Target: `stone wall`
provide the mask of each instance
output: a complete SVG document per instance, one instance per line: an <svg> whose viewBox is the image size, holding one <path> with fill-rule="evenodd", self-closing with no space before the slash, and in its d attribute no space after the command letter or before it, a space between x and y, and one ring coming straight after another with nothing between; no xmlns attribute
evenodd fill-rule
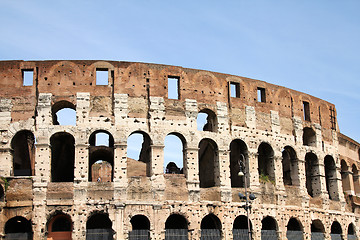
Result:
<svg viewBox="0 0 360 240"><path fill-rule="evenodd" d="M94 219L109 219L110 225L102 228L112 228L115 239L128 239L131 231L140 228L147 228L152 239L164 239L167 230L184 218L190 239L200 239L201 229L214 228L220 230L222 239L233 239L233 228L247 228L239 219L246 217L245 202L238 197L239 192L244 193L245 182L250 193L254 193L257 198L251 202L250 220L254 239L261 239L261 230L275 230L279 239L285 239L289 230L298 230L309 240L313 229L324 232L326 239L330 239L330 233L342 234L345 240L354 225L355 235L360 236L359 217L360 188L358 171L360 167L359 154L360 144L341 134L337 125L335 105L307 94L257 80L224 74L166 65L107 61L1 61L0 66L0 130L1 134L0 153L3 195L0 218L0 231L4 237L9 232L12 219L31 223L34 240L43 239L53 234L54 219L70 220L72 239L85 239L88 229L100 228L93 225ZM176 135L183 144L183 169L165 171L164 152L165 136ZM128 138L133 134L140 134L144 137L139 161L127 158ZM65 108L74 110L75 125L61 125L55 116L58 111ZM96 137L99 132L108 136L108 144L103 146L96 145ZM207 114L207 124L199 130L197 124L198 113ZM168 78L177 79L176 97L169 91ZM33 71L32 84L23 82L24 71ZM107 72L106 82L100 85L97 78L98 71ZM240 159L244 161L245 179L238 177ZM102 167L92 165L99 161L104 163Z"/></svg>

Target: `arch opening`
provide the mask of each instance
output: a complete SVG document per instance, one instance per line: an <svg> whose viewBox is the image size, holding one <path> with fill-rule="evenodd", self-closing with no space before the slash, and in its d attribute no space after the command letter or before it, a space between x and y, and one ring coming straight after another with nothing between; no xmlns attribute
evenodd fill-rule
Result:
<svg viewBox="0 0 360 240"><path fill-rule="evenodd" d="M355 194L359 194L360 192L360 183L359 172L357 167L354 163L352 166L353 179L354 189Z"/></svg>
<svg viewBox="0 0 360 240"><path fill-rule="evenodd" d="M136 215L131 218L130 222L132 226L132 230L129 233L129 239L131 240L146 239L150 239L150 222L148 218L146 216L142 215Z"/></svg>
<svg viewBox="0 0 360 240"><path fill-rule="evenodd" d="M33 239L33 235L32 230L31 221L26 219L25 218L20 216L16 216L8 220L5 224L5 239L26 239L28 240Z"/></svg>
<svg viewBox="0 0 360 240"><path fill-rule="evenodd" d="M248 220L247 216L241 215L237 217L236 217L233 224L233 231L232 229L233 235L233 239L235 240L239 240L244 239L249 240ZM252 225L250 221L249 220L250 226L250 231L252 231Z"/></svg>
<svg viewBox="0 0 360 240"><path fill-rule="evenodd" d="M287 231L286 235L287 239L303 239L303 229L300 222L295 218L290 218L290 219L287 225Z"/></svg>
<svg viewBox="0 0 360 240"><path fill-rule="evenodd" d="M295 150L291 147L290 146L286 146L282 152L282 159L283 177L283 181L284 185L293 185L298 186L300 185L299 176L299 172L298 161Z"/></svg>
<svg viewBox="0 0 360 240"><path fill-rule="evenodd" d="M261 239L278 239L277 229L277 225L276 221L273 217L267 216L262 221L261 235Z"/></svg>
<svg viewBox="0 0 360 240"><path fill-rule="evenodd" d="M303 130L303 145L305 146L309 146L316 147L316 135L315 131L312 128L306 127Z"/></svg>
<svg viewBox="0 0 360 240"><path fill-rule="evenodd" d="M96 182L111 182L113 179L114 157L114 140L111 134L104 130L97 130L90 135L89 140L89 181Z"/></svg>
<svg viewBox="0 0 360 240"><path fill-rule="evenodd" d="M86 223L86 239L89 240L97 239L108 240L112 240L113 236L112 223L107 214L101 213L96 213L89 218Z"/></svg>
<svg viewBox="0 0 360 240"><path fill-rule="evenodd" d="M13 161L13 176L31 176L35 175L35 138L32 132L27 130L23 130L16 133L12 139L11 144L12 153Z"/></svg>
<svg viewBox="0 0 360 240"><path fill-rule="evenodd" d="M127 177L142 176L146 176L151 177L151 147L152 143L150 138L148 134L144 132L138 131L133 133L128 137L127 144Z"/></svg>
<svg viewBox="0 0 360 240"><path fill-rule="evenodd" d="M202 131L218 132L217 131L217 119L216 115L212 110L208 109L203 109L198 113L197 120L197 130Z"/></svg>
<svg viewBox="0 0 360 240"><path fill-rule="evenodd" d="M349 167L346 162L345 160L341 160L341 176L343 192L348 193L346 194L351 194L350 177Z"/></svg>
<svg viewBox="0 0 360 240"><path fill-rule="evenodd" d="M334 160L331 156L327 155L324 160L325 174L326 184L326 188L330 199L333 200L339 200L338 195L337 183L336 170L336 165Z"/></svg>
<svg viewBox="0 0 360 240"><path fill-rule="evenodd" d="M51 151L51 178L52 182L73 182L74 178L74 173L75 151L75 139L71 134L63 132L53 134L50 139Z"/></svg>
<svg viewBox="0 0 360 240"><path fill-rule="evenodd" d="M169 174L180 174L184 173L185 159L185 140L180 134L174 133L170 133L165 137L164 152L164 173Z"/></svg>
<svg viewBox="0 0 360 240"><path fill-rule="evenodd" d="M75 105L70 102L63 100L65 101L60 101L55 103L52 107L52 115L53 125L67 125L76 126L76 109Z"/></svg>
<svg viewBox="0 0 360 240"><path fill-rule="evenodd" d="M165 223L165 239L168 240L184 240L188 239L188 225L187 221L184 216L177 214L171 214L167 219Z"/></svg>
<svg viewBox="0 0 360 240"><path fill-rule="evenodd" d="M311 224L311 239L325 239L325 230L324 226L320 220L318 219L314 220L313 220Z"/></svg>
<svg viewBox="0 0 360 240"><path fill-rule="evenodd" d="M72 223L71 218L67 215L60 213L51 218L48 225L48 234L47 238L49 239L58 240L71 240L72 238Z"/></svg>
<svg viewBox="0 0 360 240"><path fill-rule="evenodd" d="M203 218L201 222L201 240L209 239L220 240L221 238L221 230L222 228L221 223L218 217L213 214L209 214Z"/></svg>
<svg viewBox="0 0 360 240"><path fill-rule="evenodd" d="M219 170L218 161L218 148L216 144L213 140L209 139L204 139L200 141L199 146L198 160L199 164L199 170L200 188L206 188L211 187L218 186L219 182L218 181Z"/></svg>
<svg viewBox="0 0 360 240"><path fill-rule="evenodd" d="M275 175L274 156L274 152L271 146L267 143L263 142L264 143L261 143L258 149L258 168L259 180L260 182L275 181Z"/></svg>
<svg viewBox="0 0 360 240"><path fill-rule="evenodd" d="M357 239L355 227L353 223L350 223L348 227L347 238L349 240L355 240Z"/></svg>
<svg viewBox="0 0 360 240"><path fill-rule="evenodd" d="M247 147L244 141L238 139L234 140L230 143L230 169L231 187L244 187L244 185L245 177L239 176L238 175L240 168L239 164L239 160L241 161L245 161L244 163L246 167L246 172L249 172L248 156L248 152ZM248 175L246 176L247 186L249 186L249 177ZM243 155L243 160L242 158Z"/></svg>
<svg viewBox="0 0 360 240"><path fill-rule="evenodd" d="M5 194L4 189L1 183L0 185L0 201L4 201L5 199Z"/></svg>
<svg viewBox="0 0 360 240"><path fill-rule="evenodd" d="M320 194L321 190L320 178L319 169L318 159L316 155L313 153L307 153L305 156L305 164L306 182L306 186L308 194L312 197L318 196Z"/></svg>

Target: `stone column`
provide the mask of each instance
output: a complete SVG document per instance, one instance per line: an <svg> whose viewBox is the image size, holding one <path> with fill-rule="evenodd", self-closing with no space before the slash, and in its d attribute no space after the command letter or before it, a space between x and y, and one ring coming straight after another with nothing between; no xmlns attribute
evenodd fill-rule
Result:
<svg viewBox="0 0 360 240"><path fill-rule="evenodd" d="M114 195L115 201L125 200L127 198L126 193L126 189L128 184L127 171L127 144L125 143L115 143L114 146L114 188L115 190Z"/></svg>
<svg viewBox="0 0 360 240"><path fill-rule="evenodd" d="M198 154L199 148L192 147L188 147L185 149L186 153L186 159L185 163L187 175L186 173L187 185L187 186L189 193L189 200L192 201L199 201L200 199L200 188L199 173L198 158Z"/></svg>
<svg viewBox="0 0 360 240"><path fill-rule="evenodd" d="M116 240L122 240L126 239L124 233L124 211L125 205L123 204L115 204L115 223L113 229L115 230L116 234Z"/></svg>
<svg viewBox="0 0 360 240"><path fill-rule="evenodd" d="M151 177L152 191L154 192L154 196L156 200L162 200L164 195L165 187L164 172L163 168L164 162L164 145L151 145L151 152L150 171Z"/></svg>
<svg viewBox="0 0 360 240"><path fill-rule="evenodd" d="M229 165L230 167L229 150L227 149L219 149L218 152L218 171L215 171L215 180L219 178L219 183L215 185L221 186L220 187L221 195L221 201L229 202L232 198L231 191L230 170Z"/></svg>
<svg viewBox="0 0 360 240"><path fill-rule="evenodd" d="M13 171L13 164L11 150L10 148L1 148L0 151L0 159L1 163L0 168L0 176L5 176L3 177L11 176Z"/></svg>
<svg viewBox="0 0 360 240"><path fill-rule="evenodd" d="M249 172L250 189L253 191L259 190L260 185L259 181L258 166L258 154L256 149L249 149L248 152L248 160Z"/></svg>

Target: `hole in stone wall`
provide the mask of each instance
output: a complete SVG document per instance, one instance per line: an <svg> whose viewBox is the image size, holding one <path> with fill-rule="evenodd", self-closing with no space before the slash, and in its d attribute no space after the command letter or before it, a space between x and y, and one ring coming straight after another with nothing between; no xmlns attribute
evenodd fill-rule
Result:
<svg viewBox="0 0 360 240"><path fill-rule="evenodd" d="M23 69L22 72L23 82L23 86L31 86L33 85L34 73L33 69Z"/></svg>
<svg viewBox="0 0 360 240"><path fill-rule="evenodd" d="M150 176L151 152L151 140L149 136L144 132L135 132L131 134L128 138L127 143L127 173L128 177L137 176Z"/></svg>
<svg viewBox="0 0 360 240"><path fill-rule="evenodd" d="M71 134L63 132L59 132L50 137L51 153L51 176L52 182L73 182L74 178L74 172L75 150L75 139Z"/></svg>
<svg viewBox="0 0 360 240"><path fill-rule="evenodd" d="M217 184L216 177L219 173L218 158L217 153L218 149L216 144L213 140L209 139L204 139L200 141L199 146L199 151L198 155L199 161L199 173L200 187L203 188L213 187Z"/></svg>
<svg viewBox="0 0 360 240"><path fill-rule="evenodd" d="M14 176L30 176L34 175L35 171L35 163L34 159L35 151L35 139L33 133L27 130L23 130L16 133L12 139L11 144L13 160L13 172Z"/></svg>
<svg viewBox="0 0 360 240"><path fill-rule="evenodd" d="M109 76L108 69L105 69L100 68L96 69L96 85L108 85L109 80Z"/></svg>

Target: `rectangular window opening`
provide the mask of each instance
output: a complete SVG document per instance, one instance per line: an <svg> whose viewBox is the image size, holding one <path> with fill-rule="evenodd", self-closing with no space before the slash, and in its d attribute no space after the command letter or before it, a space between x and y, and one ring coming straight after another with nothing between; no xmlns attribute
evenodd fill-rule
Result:
<svg viewBox="0 0 360 240"><path fill-rule="evenodd" d="M108 85L109 80L109 76L108 69L96 69L96 85Z"/></svg>
<svg viewBox="0 0 360 240"><path fill-rule="evenodd" d="M266 99L265 88L262 88L258 87L257 90L257 98L258 102L266 102Z"/></svg>
<svg viewBox="0 0 360 240"><path fill-rule="evenodd" d="M179 99L179 81L179 77L169 76L168 77L168 99Z"/></svg>
<svg viewBox="0 0 360 240"><path fill-rule="evenodd" d="M305 121L309 121L311 120L310 117L310 107L309 102L303 101L303 109L304 119Z"/></svg>
<svg viewBox="0 0 360 240"><path fill-rule="evenodd" d="M234 98L240 98L240 84L235 82L230 82L230 96Z"/></svg>
<svg viewBox="0 0 360 240"><path fill-rule="evenodd" d="M32 86L33 84L34 73L33 69L23 69L22 72L23 82L23 86Z"/></svg>

